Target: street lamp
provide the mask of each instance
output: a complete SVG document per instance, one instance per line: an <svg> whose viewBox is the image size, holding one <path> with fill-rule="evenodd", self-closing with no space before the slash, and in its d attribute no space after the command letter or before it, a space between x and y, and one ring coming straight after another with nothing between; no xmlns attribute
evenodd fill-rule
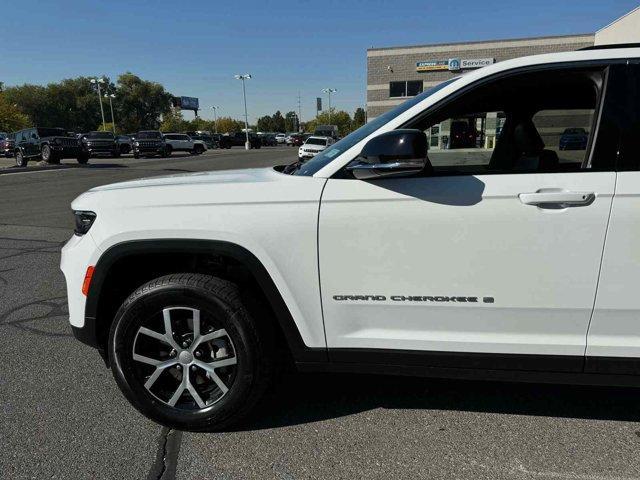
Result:
<svg viewBox="0 0 640 480"><path fill-rule="evenodd" d="M337 92L337 89L331 88L326 88L322 90L323 92L328 94L328 101L329 119L329 124L331 124L331 94Z"/></svg>
<svg viewBox="0 0 640 480"><path fill-rule="evenodd" d="M245 81L252 78L250 74L245 74L241 75L235 75L235 78L242 81L243 91L244 104L245 118L245 130L246 136L245 149L248 150L250 149L250 146L248 130L248 118L247 111L246 96Z"/></svg>
<svg viewBox="0 0 640 480"><path fill-rule="evenodd" d="M93 78L89 80L93 84L97 86L97 89L99 100L101 112L103 126L103 130L106 130L106 127L104 114L102 102L102 97L100 85L105 83L105 82L104 78Z"/></svg>
<svg viewBox="0 0 640 480"><path fill-rule="evenodd" d="M111 93L113 94L105 94L104 97L109 99L110 108L112 117L112 129L115 136L115 124L114 113L112 103L112 99L116 97L115 94Z"/></svg>
<svg viewBox="0 0 640 480"><path fill-rule="evenodd" d="M218 134L217 133L217 109L220 107L216 106L211 106L210 108L213 110L214 114L214 133Z"/></svg>

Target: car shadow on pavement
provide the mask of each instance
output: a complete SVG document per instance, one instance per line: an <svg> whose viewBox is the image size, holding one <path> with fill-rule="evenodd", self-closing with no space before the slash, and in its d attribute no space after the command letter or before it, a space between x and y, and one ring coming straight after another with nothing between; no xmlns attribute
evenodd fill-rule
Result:
<svg viewBox="0 0 640 480"><path fill-rule="evenodd" d="M638 406L639 390L631 388L600 387L454 380L366 375L340 374L289 374L282 377L256 412L254 419L241 426L237 430L255 430L296 425L342 417L374 409L407 409L460 411L620 421L640 421L640 410Z"/></svg>

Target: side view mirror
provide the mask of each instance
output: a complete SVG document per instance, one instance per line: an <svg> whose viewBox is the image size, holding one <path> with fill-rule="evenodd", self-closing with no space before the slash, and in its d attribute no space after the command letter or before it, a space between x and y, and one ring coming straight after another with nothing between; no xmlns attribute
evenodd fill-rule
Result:
<svg viewBox="0 0 640 480"><path fill-rule="evenodd" d="M404 176L419 172L429 165L427 154L428 142L424 132L416 129L400 129L384 133L370 140L363 148L359 156L350 164L346 168L358 179L362 180L386 177Z"/></svg>

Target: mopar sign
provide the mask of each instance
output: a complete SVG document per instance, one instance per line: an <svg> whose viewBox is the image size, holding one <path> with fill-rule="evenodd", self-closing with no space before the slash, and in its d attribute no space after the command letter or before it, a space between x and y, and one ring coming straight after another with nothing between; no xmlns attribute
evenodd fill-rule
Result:
<svg viewBox="0 0 640 480"><path fill-rule="evenodd" d="M452 58L448 60L448 69L452 71L456 71L461 69L461 63L460 59L454 58Z"/></svg>

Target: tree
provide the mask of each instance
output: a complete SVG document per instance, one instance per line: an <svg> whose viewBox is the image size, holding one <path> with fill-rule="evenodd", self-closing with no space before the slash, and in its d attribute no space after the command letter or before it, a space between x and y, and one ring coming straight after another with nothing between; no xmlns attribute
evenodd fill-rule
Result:
<svg viewBox="0 0 640 480"><path fill-rule="evenodd" d="M266 115L257 119L257 131L266 132L271 132L275 130L273 126L273 120L271 116Z"/></svg>
<svg viewBox="0 0 640 480"><path fill-rule="evenodd" d="M159 129L163 132L179 132L189 130L187 121L185 121L180 110L171 110L163 116L162 122Z"/></svg>
<svg viewBox="0 0 640 480"><path fill-rule="evenodd" d="M298 121L296 112L292 111L289 111L285 116L285 131L288 132L298 131Z"/></svg>
<svg viewBox="0 0 640 480"><path fill-rule="evenodd" d="M117 111L116 122L120 129L127 132L133 132L148 129L159 129L161 116L166 115L170 112L172 96L158 83L144 80L128 71L118 77L116 99L113 109Z"/></svg>
<svg viewBox="0 0 640 480"><path fill-rule="evenodd" d="M272 131L277 132L286 132L286 129L285 120L280 111L278 110L272 117Z"/></svg>
<svg viewBox="0 0 640 480"><path fill-rule="evenodd" d="M353 130L353 123L349 114L344 111L337 111L332 107L330 117L328 110L321 113L313 120L306 123L306 132L313 132L317 125L335 125L338 127L339 135L342 136L346 135Z"/></svg>
<svg viewBox="0 0 640 480"><path fill-rule="evenodd" d="M244 122L241 122L230 117L219 117L217 122L218 128L217 127L218 133L232 133L240 131L244 128Z"/></svg>
<svg viewBox="0 0 640 480"><path fill-rule="evenodd" d="M27 84L20 86L6 88L4 93L10 103L17 105L18 109L29 117L35 126L52 127L60 127L74 131L83 132L96 129L102 122L99 99L95 88L88 77L78 77L76 78L63 80L59 83L53 83L43 86ZM115 87L107 78L104 87L106 91ZM105 120L110 120L105 110Z"/></svg>
<svg viewBox="0 0 640 480"><path fill-rule="evenodd" d="M5 98L4 94L0 93L0 131L11 132L28 127L30 123L29 118L20 111L17 106L11 103Z"/></svg>
<svg viewBox="0 0 640 480"><path fill-rule="evenodd" d="M355 110L353 118L353 128L354 130L360 127L366 123L366 115L364 109L360 107L359 107Z"/></svg>

